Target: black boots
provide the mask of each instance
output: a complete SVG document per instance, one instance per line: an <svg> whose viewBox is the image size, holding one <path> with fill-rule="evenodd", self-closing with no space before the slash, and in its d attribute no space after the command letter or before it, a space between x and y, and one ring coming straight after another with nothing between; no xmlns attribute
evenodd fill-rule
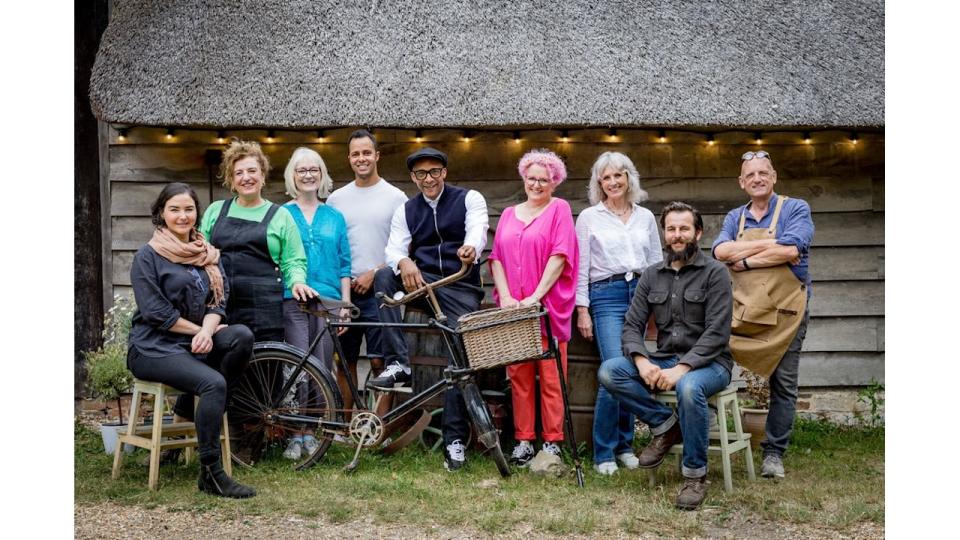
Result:
<svg viewBox="0 0 960 540"><path fill-rule="evenodd" d="M202 492L209 493L213 495L232 498L248 498L256 495L256 491L254 488L238 483L225 473L222 463L218 460L208 465L201 463L201 470L198 482L198 489Z"/></svg>

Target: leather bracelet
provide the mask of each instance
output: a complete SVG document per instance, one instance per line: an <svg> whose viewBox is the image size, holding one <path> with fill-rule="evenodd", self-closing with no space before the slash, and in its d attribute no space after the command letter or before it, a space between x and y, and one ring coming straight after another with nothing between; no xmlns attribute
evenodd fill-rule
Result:
<svg viewBox="0 0 960 540"><path fill-rule="evenodd" d="M750 268L747 263L747 259L745 256L741 261L744 268L745 269L749 270Z"/></svg>

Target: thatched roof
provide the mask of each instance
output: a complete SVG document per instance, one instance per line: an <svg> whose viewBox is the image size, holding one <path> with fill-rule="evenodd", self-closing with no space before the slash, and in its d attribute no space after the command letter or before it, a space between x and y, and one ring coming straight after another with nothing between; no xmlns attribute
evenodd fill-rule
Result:
<svg viewBox="0 0 960 540"><path fill-rule="evenodd" d="M539 1L290 0L285 2L192 0L116 0L98 55L91 84L92 108L102 120L119 124L230 127L317 127L367 125L387 127L556 126L733 126L738 127L827 126L872 127L884 125L884 3L880 0L789 1L677 0L620 2L591 0Z"/></svg>

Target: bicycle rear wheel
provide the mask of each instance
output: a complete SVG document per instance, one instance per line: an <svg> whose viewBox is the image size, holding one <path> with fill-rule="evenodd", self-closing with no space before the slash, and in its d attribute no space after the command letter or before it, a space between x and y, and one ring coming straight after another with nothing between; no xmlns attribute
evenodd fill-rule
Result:
<svg viewBox="0 0 960 540"><path fill-rule="evenodd" d="M278 395L295 372L303 353L290 345L276 342L268 342L255 345L254 355L233 391L227 411L231 429L231 452L233 461L241 465L250 466L267 459L283 459L281 455L294 436L313 436L318 443L311 452L304 448L299 458L291 460L292 467L297 470L308 468L322 458L332 442L332 436L315 428L320 420L337 421L342 420L342 398L331 374L314 358L310 356L285 396ZM279 418L283 415L299 417L301 421Z"/></svg>
<svg viewBox="0 0 960 540"><path fill-rule="evenodd" d="M494 461L502 477L508 477L511 473L509 465L500 447L499 436L490 416L488 407L483 399L480 391L475 382L471 381L462 384L461 388L467 409L476 429L479 441L488 449L488 454Z"/></svg>

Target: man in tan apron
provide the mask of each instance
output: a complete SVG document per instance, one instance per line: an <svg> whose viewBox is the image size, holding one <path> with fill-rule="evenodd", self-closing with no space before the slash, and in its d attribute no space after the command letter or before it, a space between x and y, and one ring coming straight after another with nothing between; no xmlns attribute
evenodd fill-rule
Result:
<svg viewBox="0 0 960 540"><path fill-rule="evenodd" d="M799 356L809 317L810 277L808 269L808 257L814 231L809 205L803 200L779 196L773 191L778 177L767 151L744 153L738 185L750 196L750 202L729 212L713 247L714 257L727 264L733 280L733 318L730 345L734 359L743 367L770 379L770 408L766 424L766 436L761 444L764 454L763 477L784 477L783 458L792 430L798 393Z"/></svg>

